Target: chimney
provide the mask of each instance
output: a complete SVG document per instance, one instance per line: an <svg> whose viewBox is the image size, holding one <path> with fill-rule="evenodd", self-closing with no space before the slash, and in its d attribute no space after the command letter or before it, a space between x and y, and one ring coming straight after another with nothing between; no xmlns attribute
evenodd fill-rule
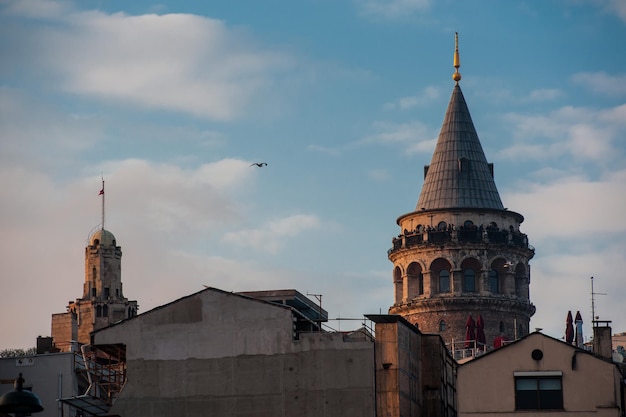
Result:
<svg viewBox="0 0 626 417"><path fill-rule="evenodd" d="M612 338L611 329L610 325L611 321L607 321L593 320L593 352L594 354L608 359L612 359Z"/></svg>

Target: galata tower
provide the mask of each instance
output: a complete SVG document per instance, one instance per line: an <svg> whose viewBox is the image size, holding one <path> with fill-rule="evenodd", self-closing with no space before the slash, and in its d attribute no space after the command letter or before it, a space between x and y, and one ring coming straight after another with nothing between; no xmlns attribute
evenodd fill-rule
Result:
<svg viewBox="0 0 626 417"><path fill-rule="evenodd" d="M495 184L493 165L487 161L459 84L461 78L457 35L455 39L454 66L456 70L452 77L455 83L431 162L424 169L424 181L415 210L396 219L401 231L392 241L392 247L388 252L388 258L393 263L394 301L388 313L400 315L416 325L423 333L439 333L447 344L461 344L468 339L475 340L475 332L467 323L481 321L485 337L481 344L484 349L504 339L510 340L528 334L530 319L536 310L529 297L530 270L529 261L534 255L534 249L528 242L527 236L519 230L524 216L504 207Z"/></svg>

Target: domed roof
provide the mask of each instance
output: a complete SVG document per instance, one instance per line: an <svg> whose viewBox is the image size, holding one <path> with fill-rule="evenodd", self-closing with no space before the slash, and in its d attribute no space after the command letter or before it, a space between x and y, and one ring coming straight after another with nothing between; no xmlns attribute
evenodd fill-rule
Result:
<svg viewBox="0 0 626 417"><path fill-rule="evenodd" d="M90 246L94 246L97 244L109 246L112 245L116 245L116 239L114 235L110 232L104 229L101 229L94 232L90 239Z"/></svg>

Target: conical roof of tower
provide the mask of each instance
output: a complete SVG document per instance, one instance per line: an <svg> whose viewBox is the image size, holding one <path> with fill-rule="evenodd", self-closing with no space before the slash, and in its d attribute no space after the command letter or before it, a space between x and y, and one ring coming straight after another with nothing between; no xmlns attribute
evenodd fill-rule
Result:
<svg viewBox="0 0 626 417"><path fill-rule="evenodd" d="M452 93L435 149L425 177L423 186L417 203L416 210L450 209L457 208L495 209L504 210L503 205L496 187L491 168L486 158L477 134L461 89L457 82Z"/></svg>

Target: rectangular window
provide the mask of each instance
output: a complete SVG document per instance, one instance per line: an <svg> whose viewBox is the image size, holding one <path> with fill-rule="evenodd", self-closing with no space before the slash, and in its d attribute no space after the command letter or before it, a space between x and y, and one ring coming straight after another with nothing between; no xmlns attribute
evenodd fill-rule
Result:
<svg viewBox="0 0 626 417"><path fill-rule="evenodd" d="M110 296L110 289L107 287L104 288L105 292L104 297L108 299Z"/></svg>
<svg viewBox="0 0 626 417"><path fill-rule="evenodd" d="M563 404L562 383L561 376L549 376L524 376L515 378L515 392L516 410L522 410L559 409L563 409Z"/></svg>

